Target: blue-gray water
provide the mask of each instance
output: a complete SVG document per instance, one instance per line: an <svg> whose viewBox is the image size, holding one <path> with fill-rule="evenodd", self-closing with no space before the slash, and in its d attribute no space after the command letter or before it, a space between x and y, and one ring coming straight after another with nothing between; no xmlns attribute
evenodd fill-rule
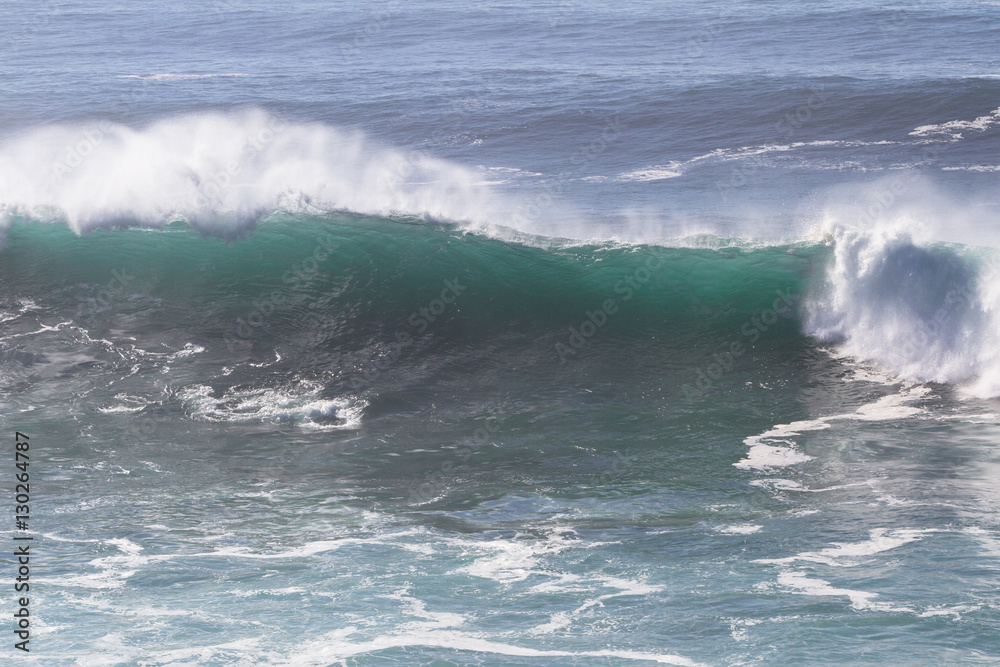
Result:
<svg viewBox="0 0 1000 667"><path fill-rule="evenodd" d="M763 3L625 2L454 3L184 2L120 5L100 2L6 2L0 29L0 419L5 433L3 539L32 535L31 653L14 650L14 587L0 596L5 623L0 665L509 665L992 664L1000 659L1000 456L1000 235L997 231L1000 139L1000 19L993 3ZM31 436L31 530L14 530L14 431Z"/></svg>

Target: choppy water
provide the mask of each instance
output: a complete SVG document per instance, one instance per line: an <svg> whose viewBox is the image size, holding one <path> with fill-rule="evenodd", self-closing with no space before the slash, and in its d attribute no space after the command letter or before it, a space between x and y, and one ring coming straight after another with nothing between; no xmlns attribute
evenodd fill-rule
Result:
<svg viewBox="0 0 1000 667"><path fill-rule="evenodd" d="M1000 71L995 54L1000 25L991 3L920 3L876 8L860 3L483 3L174 3L155 7L9 2L3 25L0 116L0 422L32 437L32 653L0 647L2 664L294 665L971 664L997 661L1000 341L997 207Z"/></svg>

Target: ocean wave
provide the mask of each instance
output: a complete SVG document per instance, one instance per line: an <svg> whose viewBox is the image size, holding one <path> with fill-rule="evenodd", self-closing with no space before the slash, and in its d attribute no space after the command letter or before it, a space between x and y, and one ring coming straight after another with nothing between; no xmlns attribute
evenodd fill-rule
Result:
<svg viewBox="0 0 1000 667"><path fill-rule="evenodd" d="M1000 107L987 114L976 118L970 121L962 120L954 120L939 124L929 124L920 126L909 132L910 136L921 137L947 138L953 141L961 140L965 131L973 131L982 132L1000 123Z"/></svg>
<svg viewBox="0 0 1000 667"><path fill-rule="evenodd" d="M643 167L635 170L619 174L616 180L625 182L630 181L647 181L662 180L682 176L690 167L703 163L721 163L742 160L752 160L763 161L766 155L777 153L786 153L804 148L829 148L836 149L891 145L899 142L886 140L876 141L846 140L815 140L786 143L773 143L731 148L719 148L688 159Z"/></svg>
<svg viewBox="0 0 1000 667"><path fill-rule="evenodd" d="M433 325L436 338L514 331L548 342L550 363L589 356L591 339L653 337L668 341L674 354L690 356L691 346L713 341L763 346L777 354L805 335L849 358L874 365L891 378L954 384L976 396L1000 396L1000 254L992 248L935 241L933 235L921 235L912 219L875 221L868 230L834 222L797 241L773 243L744 239L701 236L649 244L612 241L565 243L508 240L466 231L462 225L415 224L380 217L287 215L278 217L238 244L202 243L194 233L121 232L78 241L64 227L32 224L18 227L17 241L28 252L46 252L49 283L55 290L70 271L100 276L107 272L107 254L120 239L145 266L170 266L170 286L133 303L131 293L107 291L108 307L95 313L95 322L113 317L117 309L131 310L144 303L211 303L200 348L220 341L233 354L263 337L309 346L336 339L344 351L342 380L367 387L381 363L406 364L427 343L420 336ZM209 421L292 420L306 427L355 424L351 406L302 387L268 394L186 395L192 417ZM15 264L0 264L0 275L14 296L38 300L35 276L25 283ZM766 437L755 452L801 460L801 452L781 449ZM449 282L462 286L460 306L452 309L437 297ZM6 335L13 339L50 330L26 321ZM80 308L75 297L65 311L53 311L51 322L63 322ZM139 406L123 400L103 409L127 412ZM436 364L423 359L410 370L418 377ZM0 305L0 317L13 317L14 307ZM712 349L696 358L712 364ZM694 382L694 368L680 382ZM141 267L129 265L129 279Z"/></svg>
<svg viewBox="0 0 1000 667"><path fill-rule="evenodd" d="M942 167L942 171L966 171L982 173L1000 172L1000 165L968 165L964 166L952 166Z"/></svg>
<svg viewBox="0 0 1000 667"><path fill-rule="evenodd" d="M67 223L78 234L100 227L140 226L161 227L174 220L185 220L202 232L232 237L276 210L315 213L343 210L372 215L401 215L475 223L502 222L505 216L489 189L480 184L481 174L430 156L422 151L399 151L378 146L360 134L317 123L291 123L257 109L229 114L215 113L191 114L169 118L137 130L107 121L41 128L0 145L0 229L8 227L16 216Z"/></svg>
<svg viewBox="0 0 1000 667"><path fill-rule="evenodd" d="M246 77L250 74L242 73L227 73L205 74L186 74L164 73L156 73L148 75L140 75L134 74L117 76L118 78L151 81L195 80L199 79L222 78Z"/></svg>
<svg viewBox="0 0 1000 667"><path fill-rule="evenodd" d="M834 247L833 259L813 288L804 306L803 331L823 341L837 343L842 353L892 370L902 378L927 382L952 383L979 397L1000 395L1000 257L995 250L935 242L915 237L912 220L863 230L846 226L833 231Z"/></svg>

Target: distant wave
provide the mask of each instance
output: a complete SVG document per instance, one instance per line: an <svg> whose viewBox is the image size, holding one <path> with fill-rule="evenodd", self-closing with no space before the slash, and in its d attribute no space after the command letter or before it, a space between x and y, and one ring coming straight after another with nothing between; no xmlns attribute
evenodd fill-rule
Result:
<svg viewBox="0 0 1000 667"><path fill-rule="evenodd" d="M1000 172L1000 165L969 165L967 166L963 166L943 167L942 171L966 171L983 173L996 172Z"/></svg>
<svg viewBox="0 0 1000 667"><path fill-rule="evenodd" d="M817 140L805 142L794 142L785 144L775 143L733 148L719 148L683 161L673 161L665 164L653 165L620 174L616 179L620 181L646 181L661 180L681 176L692 166L704 163L730 162L740 160L764 159L763 156L775 153L787 153L802 148L854 148L870 146L892 145L899 142L885 140L872 142L848 140Z"/></svg>
<svg viewBox="0 0 1000 667"><path fill-rule="evenodd" d="M969 121L963 120L954 120L939 124L929 124L920 126L911 131L909 136L922 137L946 137L952 140L958 140L963 138L963 132L970 131L982 132L1000 123L1000 107L987 114Z"/></svg>
<svg viewBox="0 0 1000 667"><path fill-rule="evenodd" d="M907 134L913 138L903 142L891 140L868 141L854 140L818 140L783 143L774 143L737 147L718 148L685 160L675 160L647 166L619 174L616 181L653 181L674 178L684 175L690 168L705 163L715 163L737 161L756 161L761 164L771 154L785 154L802 149L836 149L894 145L905 143L924 143L943 140L956 141L964 138L964 133L986 131L1000 123L1000 108L971 120L953 120L938 124L919 125ZM868 167L855 160L839 160L833 165L823 166L809 165L814 168L843 169L867 171ZM969 167L970 171L986 171L991 169Z"/></svg>
<svg viewBox="0 0 1000 667"><path fill-rule="evenodd" d="M206 74L186 74L164 73L158 73L149 75L120 75L116 78L158 81L186 80L216 78L237 77L245 77L250 75L245 73L228 73Z"/></svg>

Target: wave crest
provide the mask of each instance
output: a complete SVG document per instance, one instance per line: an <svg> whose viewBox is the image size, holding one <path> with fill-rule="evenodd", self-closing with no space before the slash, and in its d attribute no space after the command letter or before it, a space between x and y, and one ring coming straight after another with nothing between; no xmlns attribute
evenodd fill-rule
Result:
<svg viewBox="0 0 1000 667"><path fill-rule="evenodd" d="M959 384L975 396L1000 396L1000 292L994 287L1000 278L996 253L989 249L919 241L901 225L884 225L868 231L845 227L831 232L836 248L822 284L814 286L812 297L805 303L804 332L822 340L841 343L843 353L887 367L908 379Z"/></svg>
<svg viewBox="0 0 1000 667"><path fill-rule="evenodd" d="M345 131L319 123L290 123L258 109L229 114L215 113L191 114L165 119L139 130L105 121L78 125L45 127L0 145L0 230L18 216L49 221L65 221L79 234L97 227L137 225L155 227L183 218L201 231L230 237L254 225L260 218L277 209L314 213L339 210L375 215L398 215L478 223L497 222L499 207L477 173L430 156L419 150L405 152L377 146L358 132Z"/></svg>

